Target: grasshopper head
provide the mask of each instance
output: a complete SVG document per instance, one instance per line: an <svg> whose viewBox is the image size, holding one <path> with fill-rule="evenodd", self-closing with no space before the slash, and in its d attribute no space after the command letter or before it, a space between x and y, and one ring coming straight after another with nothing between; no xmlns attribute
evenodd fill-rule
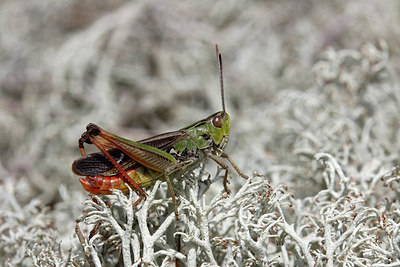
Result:
<svg viewBox="0 0 400 267"><path fill-rule="evenodd" d="M210 116L209 131L213 142L218 148L223 149L226 145L228 141L229 137L230 127L230 119L229 115L225 112L224 111L220 111Z"/></svg>
<svg viewBox="0 0 400 267"><path fill-rule="evenodd" d="M215 145L222 150L226 145L228 141L229 137L230 127L230 116L226 113L225 104L224 93L223 76L222 57L219 52L218 45L216 45L216 53L218 61L219 69L220 87L221 91L222 107L223 110L214 114L210 116L210 132L214 145Z"/></svg>

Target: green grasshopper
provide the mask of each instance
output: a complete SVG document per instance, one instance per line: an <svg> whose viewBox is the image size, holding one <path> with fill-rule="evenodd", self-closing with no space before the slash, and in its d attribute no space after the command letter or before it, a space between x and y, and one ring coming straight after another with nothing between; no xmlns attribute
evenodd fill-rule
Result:
<svg viewBox="0 0 400 267"><path fill-rule="evenodd" d="M112 189L118 189L125 192L129 191L128 186L137 190L140 195L134 206L139 204L147 195L143 189L152 185L158 180L166 181L170 192L176 218L179 219L178 214L175 193L170 179L178 177L196 168L208 158L213 160L225 170L223 183L225 191L229 194L228 183L229 166L224 163L223 159L227 159L240 176L247 179L246 175L242 173L228 155L223 152L229 138L230 126L230 118L225 109L223 79L222 58L216 45L216 50L219 66L220 86L222 102L222 110L211 115L206 118L179 130L158 135L138 141L128 140L108 132L93 123L88 124L78 143L82 157L73 162L72 169L75 174L87 177L79 179L85 190L93 194L112 194ZM95 145L101 152L86 154L84 143Z"/></svg>

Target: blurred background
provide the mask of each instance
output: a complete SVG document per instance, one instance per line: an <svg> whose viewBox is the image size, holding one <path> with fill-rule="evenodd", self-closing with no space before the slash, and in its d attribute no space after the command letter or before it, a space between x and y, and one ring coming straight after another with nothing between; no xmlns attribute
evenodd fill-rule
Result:
<svg viewBox="0 0 400 267"><path fill-rule="evenodd" d="M310 196L324 188L324 183L314 175L318 171L312 156L318 152L327 152L337 156L349 174L360 180L373 180L396 164L399 149L398 88L400 33L400 1L319 1L315 0L265 1L128 1L82 0L46 1L2 0L0 4L0 165L1 210L7 213L0 216L0 231L1 257L17 261L24 256L26 247L41 241L41 237L32 237L27 245L26 233L33 230L32 225L53 231L54 242L67 249L73 246L73 228L87 194L71 171L72 161L79 157L78 140L89 121L128 139L138 140L155 134L182 128L221 109L217 61L215 55L215 43L219 45L223 57L226 105L232 120L230 141L226 150L242 170L250 176L254 171L267 175L273 185L288 184L296 197ZM230 185L240 186L241 178L233 173ZM215 171L215 166L211 163L210 170Z"/></svg>

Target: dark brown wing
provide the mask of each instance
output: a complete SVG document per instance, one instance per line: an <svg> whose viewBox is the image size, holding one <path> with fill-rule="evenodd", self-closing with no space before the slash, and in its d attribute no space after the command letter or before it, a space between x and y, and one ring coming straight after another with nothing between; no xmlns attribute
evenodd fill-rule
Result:
<svg viewBox="0 0 400 267"><path fill-rule="evenodd" d="M75 174L82 176L88 176L103 175L108 176L116 174L118 171L112 163L107 158L104 154L100 152L92 153L75 160L72 165L72 169ZM167 152L177 143L188 137L185 131L175 131L158 135L138 141L140 143L155 147ZM107 150L117 163L125 170L137 168L141 165L135 161L118 148Z"/></svg>
<svg viewBox="0 0 400 267"><path fill-rule="evenodd" d="M112 163L108 160L106 156L100 152L95 152L82 157L74 161L72 165L72 169L75 174L83 176L107 175L109 176L117 173L117 170ZM119 165L124 169L128 169L134 166L136 162L132 160L124 153L118 148L107 150L110 154Z"/></svg>
<svg viewBox="0 0 400 267"><path fill-rule="evenodd" d="M173 131L175 132L170 132L161 134L148 138L138 141L140 143L152 146L162 150L167 151L171 148L177 143L187 138L187 133L184 131Z"/></svg>

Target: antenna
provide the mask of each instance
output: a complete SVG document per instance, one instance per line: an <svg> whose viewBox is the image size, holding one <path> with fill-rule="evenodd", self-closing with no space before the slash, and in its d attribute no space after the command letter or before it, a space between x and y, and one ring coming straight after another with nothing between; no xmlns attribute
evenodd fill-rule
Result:
<svg viewBox="0 0 400 267"><path fill-rule="evenodd" d="M224 92L223 75L222 58L222 57L219 51L217 43L216 45L216 52L219 68L219 70L220 86L221 92L222 104L223 112L226 113L224 97Z"/></svg>

